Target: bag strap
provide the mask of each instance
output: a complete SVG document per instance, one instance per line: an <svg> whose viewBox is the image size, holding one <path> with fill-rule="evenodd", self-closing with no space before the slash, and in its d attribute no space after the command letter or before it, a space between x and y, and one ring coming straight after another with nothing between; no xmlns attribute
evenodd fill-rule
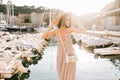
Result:
<svg viewBox="0 0 120 80"><path fill-rule="evenodd" d="M60 31L58 29L58 33L60 37L60 40L62 44L65 54L67 55L67 52L63 43L63 41L61 37Z"/></svg>

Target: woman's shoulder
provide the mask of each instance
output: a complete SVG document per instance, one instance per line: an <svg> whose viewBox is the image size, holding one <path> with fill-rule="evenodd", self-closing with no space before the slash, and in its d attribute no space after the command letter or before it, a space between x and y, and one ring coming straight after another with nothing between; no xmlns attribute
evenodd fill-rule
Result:
<svg viewBox="0 0 120 80"><path fill-rule="evenodd" d="M75 28L71 27L69 28L68 29L69 32L73 32Z"/></svg>

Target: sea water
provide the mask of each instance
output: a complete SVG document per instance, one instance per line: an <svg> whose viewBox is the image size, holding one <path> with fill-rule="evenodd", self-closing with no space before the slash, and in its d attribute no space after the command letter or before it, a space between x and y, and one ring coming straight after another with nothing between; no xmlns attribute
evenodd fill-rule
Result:
<svg viewBox="0 0 120 80"><path fill-rule="evenodd" d="M85 51L81 50L78 45L74 45L75 52L76 52L79 58L79 61L77 63L76 80L119 80L120 76L120 60L118 59L104 57L105 58L101 58L92 53ZM57 46L49 46L45 48L43 58L37 62L39 63L35 65L32 65L29 67L30 71L30 75L27 80L57 80L56 64L56 60Z"/></svg>

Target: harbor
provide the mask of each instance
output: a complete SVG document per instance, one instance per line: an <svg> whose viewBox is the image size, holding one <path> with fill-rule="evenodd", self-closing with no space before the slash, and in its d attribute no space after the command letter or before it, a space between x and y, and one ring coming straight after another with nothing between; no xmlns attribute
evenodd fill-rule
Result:
<svg viewBox="0 0 120 80"><path fill-rule="evenodd" d="M99 80L103 79L110 80L118 80L120 76L120 73L119 68L120 70L119 63L119 59L118 59L119 57L112 56L112 58L107 56L105 57L101 57L97 55L95 55L92 53L91 53L84 51L80 50L78 45L76 44L75 43L74 48L75 50L77 55L79 56L79 61L77 63L77 69L76 76L76 80L84 79L89 80L87 79L92 80ZM28 69L29 69L29 72L27 73L22 74L18 76L19 75L15 75L10 78L12 80L20 80L18 79L27 80L40 80L38 79L45 80L55 80L57 79L56 64L56 53L57 47L55 46L48 46L44 49L43 53L44 53L41 60L40 58L35 60L34 64L31 64ZM8 80L10 79L5 79Z"/></svg>
<svg viewBox="0 0 120 80"><path fill-rule="evenodd" d="M64 12L64 10L62 10L55 8L49 8L42 6L37 7L35 6L28 6L26 5L22 6L18 6L14 4L14 1L10 0L9 0L4 4L1 2L5 0L0 0L0 80L57 80L58 77L57 72L56 66L57 52L57 45L58 45L56 37L53 37L49 39L42 39L42 37L43 33L47 30L52 21L54 21L59 13ZM95 13L88 13L77 16L75 13L69 12L71 17L71 26L79 30L79 26L77 22L81 24L86 30L85 34L71 33L72 43L73 41L73 47L79 59L77 63L76 70L76 80L120 80L120 0L114 0L104 5L104 6L99 12ZM56 24L51 30L57 29L57 28ZM77 13L79 12L78 10Z"/></svg>
<svg viewBox="0 0 120 80"><path fill-rule="evenodd" d="M107 80L118 80L120 76L120 72L119 69L120 69L119 65L119 61L118 56L116 59L115 56L112 56L112 58L108 57L101 58L100 56L97 56L92 53L87 52L83 50L80 50L78 45L76 44L75 43L74 48L75 49L77 56L78 54L79 60L77 63L76 80L102 80L100 79ZM48 46L44 51L43 59L40 61L39 61L37 65L33 65L29 68L31 72L30 71L30 75L28 79L29 80L35 80L33 79L37 80L41 79L42 80L57 80L56 63L56 51L57 47L55 46ZM44 72L43 70L44 68Z"/></svg>
<svg viewBox="0 0 120 80"><path fill-rule="evenodd" d="M28 80L31 79L35 79L31 76L38 75L38 77L36 77L37 80L40 79L44 79L46 80L50 77L48 76L44 77L43 74L40 78L39 72L36 73L34 73L34 69L37 70L41 67L37 67L43 65L40 70L41 75L42 73L42 72L49 75L50 71L51 72L53 73L50 75L54 77L50 79L54 80L58 77L53 76L55 75L57 76L55 70L55 59L56 59L55 55L57 48L56 50L56 45L55 43L53 47L54 38L48 42L48 41L41 39L41 37L42 33L30 32L32 33L26 32L27 33L13 32L7 32L1 31L1 36L0 40L1 44L0 54L1 58L1 65L2 65L0 69L1 75L1 79L9 80L10 79L21 79L23 78L23 80L27 78ZM106 37L101 37L101 38L98 36L98 32L96 30L96 34L91 33L91 34L88 30L87 33L83 35L81 35L73 33L72 35L74 46L76 52L79 57L80 61L79 60L78 62L78 66L83 65L82 63L84 62L85 64L89 64L88 63L83 61L84 60L91 59L91 58L96 61L95 62L95 65L97 60L101 62L102 59L103 61L108 63L113 67L115 68L115 67L119 68L119 62L115 64L112 62L119 60L120 50L118 42L114 40L111 40ZM106 79L110 80L114 80L119 79L119 70L115 70L117 75L118 76L112 75L114 76L113 79L109 79L108 77L103 77ZM84 75L81 77L78 77L81 73L81 69L79 73L79 69L78 67L77 73L77 80L82 79L82 77L85 77ZM45 72L43 71L41 69L48 65L50 66L44 68L50 68ZM89 76L89 79L92 80L99 80L103 78L101 77L94 79L93 78ZM111 35L119 38L119 34L118 36L111 34ZM85 59L84 59L82 60L81 56L83 55ZM88 48L90 48L91 52L89 52ZM94 61L92 61L90 63L91 65ZM44 29L42 28L43 30L40 31L44 31ZM103 35L104 34L99 34L99 35ZM109 76L111 75L107 75L105 76ZM113 65L110 64L111 62ZM104 66L105 64L107 68L107 66L105 63ZM90 36L90 35L92 34L92 36ZM46 59L47 57L49 59ZM106 61L107 60L108 60L110 61ZM96 71L95 73L97 74ZM24 76L25 76L27 77L23 77ZM54 59L53 57L54 55ZM89 62L89 60L87 61ZM4 64L4 68L3 66ZM28 76L29 74L30 76ZM88 34L89 32L89 35ZM94 42L91 42L92 41ZM47 55L48 54L50 55ZM46 58L45 57L46 55ZM87 68L87 65L86 66ZM94 70L93 71L94 73Z"/></svg>
<svg viewBox="0 0 120 80"><path fill-rule="evenodd" d="M20 33L16 34L12 34L8 32L2 32L1 30L0 35L1 33L0 42L0 47L1 45L0 50L0 79L10 78L16 74L21 73L21 74L24 73L28 73L28 70L29 64L27 65L26 63L32 63L34 61L33 58L37 58L42 57L44 48L47 44L48 43L44 40L40 39L41 33L35 34L31 34L27 33L21 34Z"/></svg>

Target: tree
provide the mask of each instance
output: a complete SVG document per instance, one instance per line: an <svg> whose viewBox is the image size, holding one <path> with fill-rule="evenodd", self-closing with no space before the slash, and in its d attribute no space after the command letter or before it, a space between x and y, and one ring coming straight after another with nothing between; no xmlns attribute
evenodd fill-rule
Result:
<svg viewBox="0 0 120 80"><path fill-rule="evenodd" d="M1 5L3 4L0 4L0 12L3 12L5 15L7 13L6 6L5 4Z"/></svg>

